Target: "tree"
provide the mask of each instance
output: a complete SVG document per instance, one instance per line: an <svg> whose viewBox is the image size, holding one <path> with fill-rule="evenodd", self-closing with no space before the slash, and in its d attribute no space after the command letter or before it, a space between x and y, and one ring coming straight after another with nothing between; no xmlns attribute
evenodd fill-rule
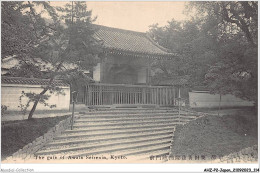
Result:
<svg viewBox="0 0 260 173"><path fill-rule="evenodd" d="M18 59L20 63L20 67L16 67L10 70L12 75L16 76L24 74L28 75L27 73L29 69L32 70L29 74L42 78L46 75L40 71L44 68L43 61L39 61L42 52L40 48L44 45L46 45L48 40L55 36L52 28L56 27L58 24L57 20L57 16L54 9L46 2L1 2L2 16L1 26L2 26L2 59L8 57L14 57ZM57 88L51 85L54 78L49 81L49 86L47 86L41 94L31 93L28 94L29 98L34 100L38 103L39 101L44 104L48 96L42 96L46 92L46 88L53 90ZM44 20L41 16L41 14L37 14L36 9L37 6L42 6L52 19L54 24L47 25ZM34 110L35 110L36 106L33 106ZM28 117L31 118L32 114Z"/></svg>
<svg viewBox="0 0 260 173"><path fill-rule="evenodd" d="M219 60L211 66L206 76L206 80L209 87L213 93L230 93L244 99L251 100L257 103L257 44L258 38L257 34L258 22L258 2L254 1L248 1L247 2L237 1L239 2L231 1L229 2L192 2L189 4L191 8L195 7L198 11L197 16L203 19L207 23L213 19L217 22L211 27L217 28L217 32L215 34L219 44L218 51Z"/></svg>
<svg viewBox="0 0 260 173"><path fill-rule="evenodd" d="M32 92L31 99L34 103L32 108L27 119L31 119L40 100L41 103L43 99L49 98L45 96L47 91L53 92L60 91L54 84L54 80L58 77L60 78L80 69L88 69L94 65L95 65L100 48L99 44L92 36L95 31L91 24L92 20L91 15L91 11L88 11L85 2L76 2L68 3L65 8L58 7L58 11L63 11L63 16L58 16L57 11L46 2L22 2L24 3L10 4L10 9L6 7L5 11L14 11L19 9L19 15L21 15L28 20L27 25L31 27L26 31L32 31L29 36L33 39L30 39L31 49L24 53L25 57L23 63L34 62L29 65L35 65L41 75L41 78L48 76L49 80L47 86L44 86L43 91L37 94ZM35 8L38 5L42 5L51 18L51 21L47 23L41 15ZM10 51L7 55L12 56L20 56L21 54ZM17 16L13 15L12 25L21 25L15 21ZM65 69L69 64L75 68ZM16 37L14 38L18 40L22 38ZM65 19L65 27L63 23ZM41 73L44 69L45 73ZM6 6L2 6L4 9Z"/></svg>
<svg viewBox="0 0 260 173"><path fill-rule="evenodd" d="M211 93L224 94L232 94L244 99L251 100L257 102L257 24L257 10L258 2L232 2L189 2L187 6L188 12L196 8L196 13L190 21L180 22L172 21L167 25L163 27L158 27L158 25L153 25L149 30L156 42L177 54L175 58L170 61L162 61L155 63L155 67L161 69L160 73L157 73L156 79L167 78L184 78L189 76L189 82L191 87L205 85L209 88Z"/></svg>
<svg viewBox="0 0 260 173"><path fill-rule="evenodd" d="M239 32L243 32L243 34L246 39L251 46L257 46L258 18L258 2L256 1L229 1L227 2L190 2L188 6L190 8L188 9L197 8L197 17L203 18L206 20L213 17L218 20L218 24L219 30L223 33L234 34L238 34Z"/></svg>
<svg viewBox="0 0 260 173"><path fill-rule="evenodd" d="M1 55L1 59L12 56L16 56L23 60L30 56L30 53L37 43L38 39L45 35L39 32L33 28L40 28L43 21L41 19L38 22L39 16L32 16L32 12L28 11L29 6L33 4L29 3L21 2L1 2L1 12L2 16L1 25L2 30L1 37L2 47ZM36 35L34 35L37 34L37 38Z"/></svg>
<svg viewBox="0 0 260 173"><path fill-rule="evenodd" d="M173 20L163 27L158 27L158 25L153 25L150 29L150 33L153 39L159 44L167 48L172 52L176 54L174 58L170 60L164 60L156 61L153 68L159 68L162 73L156 73L153 79L155 80L162 79L172 78L173 80L184 79L188 81L189 86L196 86L201 85L204 81L204 77L211 63L212 63L216 60L215 51L217 45L215 39L211 36L203 32L203 28L201 26L201 21L197 20L188 21L184 22L177 22Z"/></svg>

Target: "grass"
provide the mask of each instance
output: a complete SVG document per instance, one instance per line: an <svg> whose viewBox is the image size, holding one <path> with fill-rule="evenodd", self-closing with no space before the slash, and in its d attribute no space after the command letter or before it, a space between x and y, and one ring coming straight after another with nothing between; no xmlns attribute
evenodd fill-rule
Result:
<svg viewBox="0 0 260 173"><path fill-rule="evenodd" d="M58 113L66 113L70 111L68 110L35 110L34 114L43 114ZM10 116L19 114L23 114L22 113L21 111L12 111L9 110L5 111L4 117L5 116ZM25 114L25 118L27 118L30 111L29 109Z"/></svg>
<svg viewBox="0 0 260 173"><path fill-rule="evenodd" d="M55 126L56 124L62 120L66 119L69 115L65 115L67 116L52 117L44 118L38 118L30 120L20 120L14 121L2 122L1 129L1 154L2 160L11 155L29 143L33 141L37 138L41 136L45 133L51 128Z"/></svg>
<svg viewBox="0 0 260 173"><path fill-rule="evenodd" d="M173 143L172 150L172 155L186 155L184 156L193 155L201 155L210 156L215 155L219 157L227 155L234 152L237 152L247 147L250 147L258 143L257 126L257 112L252 109L239 109L241 110L226 111L229 113L227 115L219 116L209 116L203 117L184 125L177 126Z"/></svg>

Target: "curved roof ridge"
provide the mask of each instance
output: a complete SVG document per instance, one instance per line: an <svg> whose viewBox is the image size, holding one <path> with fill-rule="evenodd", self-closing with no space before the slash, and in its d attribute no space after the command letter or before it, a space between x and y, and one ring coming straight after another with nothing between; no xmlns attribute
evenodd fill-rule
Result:
<svg viewBox="0 0 260 173"><path fill-rule="evenodd" d="M143 32L133 31L122 29L105 26L93 24L93 27L97 29L97 30L94 35L95 38L100 41L103 41L103 46L108 49L117 50L127 52L140 53L150 55L172 56L176 55L164 47L163 47L156 43L147 33Z"/></svg>
<svg viewBox="0 0 260 173"><path fill-rule="evenodd" d="M156 42L150 37L148 33L146 33L146 36L151 42L152 43L160 49L167 52L168 53L174 53L172 52L168 49L164 47L163 47Z"/></svg>

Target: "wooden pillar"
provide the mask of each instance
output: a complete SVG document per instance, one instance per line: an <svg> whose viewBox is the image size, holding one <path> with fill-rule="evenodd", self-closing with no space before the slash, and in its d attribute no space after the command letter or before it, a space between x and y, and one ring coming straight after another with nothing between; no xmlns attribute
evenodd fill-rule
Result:
<svg viewBox="0 0 260 173"><path fill-rule="evenodd" d="M104 87L100 86L99 87L99 105L103 105L102 94L102 88Z"/></svg>
<svg viewBox="0 0 260 173"><path fill-rule="evenodd" d="M178 103L179 109L178 113L179 117L179 123L180 121L180 110L181 106L180 103L181 99L180 90L180 85L178 88L178 94L179 92L178 96L179 94L178 99Z"/></svg>
<svg viewBox="0 0 260 173"><path fill-rule="evenodd" d="M85 101L85 105L89 105L89 89L87 84L85 88L86 90L86 96Z"/></svg>
<svg viewBox="0 0 260 173"><path fill-rule="evenodd" d="M148 62L147 73L147 82L145 83L150 84L151 84L151 60L152 59L148 58Z"/></svg>
<svg viewBox="0 0 260 173"><path fill-rule="evenodd" d="M142 89L142 104L145 104L146 100L145 93L146 91L144 86Z"/></svg>
<svg viewBox="0 0 260 173"><path fill-rule="evenodd" d="M92 96L93 92L92 94L92 86L90 85L88 86L89 92L89 105L93 105Z"/></svg>
<svg viewBox="0 0 260 173"><path fill-rule="evenodd" d="M165 89L166 91L165 90L166 94L166 105L169 105L168 99L169 95L169 91L168 93L169 88L168 87Z"/></svg>

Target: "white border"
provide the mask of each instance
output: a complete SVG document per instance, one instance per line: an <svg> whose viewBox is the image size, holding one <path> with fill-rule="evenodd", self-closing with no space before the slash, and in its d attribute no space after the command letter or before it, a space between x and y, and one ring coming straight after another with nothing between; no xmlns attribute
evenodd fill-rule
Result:
<svg viewBox="0 0 260 173"><path fill-rule="evenodd" d="M1 164L1 173L3 169L11 169L7 172L32 172L25 169L33 169L33 172L109 172L113 173L120 172L150 172L148 173L157 172L203 172L205 168L221 168L225 169L242 168L249 168L253 169L255 168L259 168L259 164ZM259 75L258 76L258 99L260 95L259 90ZM258 55L258 67L260 68L259 53ZM260 137L259 132L259 125L258 128L258 142ZM94 0L97 1L109 1L107 0ZM141 0L144 1L155 1L153 0ZM258 117L258 126L260 121ZM260 108L259 103L258 101L258 108ZM260 15L258 12L258 20ZM260 42L258 38L258 46ZM258 159L260 156L258 151ZM53 0L56 1L63 1L61 0ZM116 1L123 1L121 0L113 0ZM133 1L140 1L138 0L130 0ZM178 1L186 1L184 0L178 0ZM258 29L258 35L260 33ZM258 69L258 75L259 74L259 68ZM177 1L177 0L172 0L173 1ZM192 0L190 1L196 1ZM258 25L259 28L259 22ZM1 134L1 129L0 132Z"/></svg>
<svg viewBox="0 0 260 173"><path fill-rule="evenodd" d="M151 173L156 172L203 172L205 168L216 168L229 169L233 170L233 168L251 168L252 171L255 168L259 168L258 164L5 164L1 166L1 170L6 169L11 169L10 172L17 172L18 169L21 172L109 172L113 173L120 172L147 172ZM21 171L24 169L32 169L35 171Z"/></svg>

